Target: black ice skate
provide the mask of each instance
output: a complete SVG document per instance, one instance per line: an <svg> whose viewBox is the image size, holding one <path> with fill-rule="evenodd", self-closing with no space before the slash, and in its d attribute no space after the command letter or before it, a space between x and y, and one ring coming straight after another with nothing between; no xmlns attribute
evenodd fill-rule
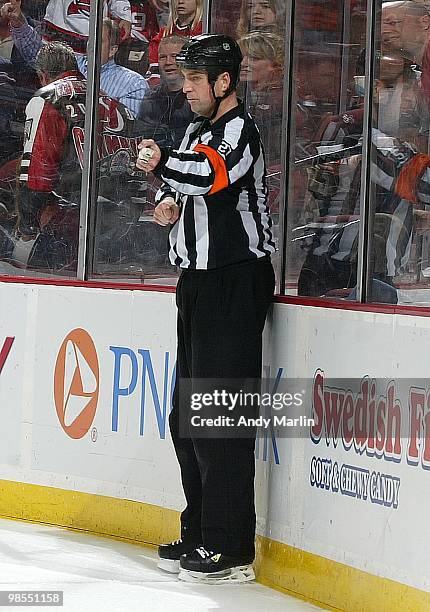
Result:
<svg viewBox="0 0 430 612"><path fill-rule="evenodd" d="M229 582L240 583L253 580L255 577L254 571L252 566L253 558L249 557L233 557L212 551L208 551L204 548L200 547L189 553L181 556L180 561L180 566L179 579L188 582L203 582L209 584L216 584Z"/></svg>
<svg viewBox="0 0 430 612"><path fill-rule="evenodd" d="M179 539L167 544L160 545L158 549L159 561L157 565L159 568L171 573L179 573L180 569L180 557L186 553L188 553L195 549L195 543L192 543Z"/></svg>

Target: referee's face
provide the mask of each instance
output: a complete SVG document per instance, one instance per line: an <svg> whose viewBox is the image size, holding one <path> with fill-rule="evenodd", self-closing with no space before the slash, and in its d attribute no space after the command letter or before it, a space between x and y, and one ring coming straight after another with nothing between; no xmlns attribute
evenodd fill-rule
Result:
<svg viewBox="0 0 430 612"><path fill-rule="evenodd" d="M209 83L207 73L188 69L183 69L182 71L184 78L183 91L186 95L188 101L193 112L201 116L210 117L215 107L215 101L210 84Z"/></svg>

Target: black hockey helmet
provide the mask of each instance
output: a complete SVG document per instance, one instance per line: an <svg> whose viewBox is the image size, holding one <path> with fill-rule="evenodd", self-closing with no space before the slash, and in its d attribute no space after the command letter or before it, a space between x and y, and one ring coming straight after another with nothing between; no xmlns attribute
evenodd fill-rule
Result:
<svg viewBox="0 0 430 612"><path fill-rule="evenodd" d="M240 70L240 65L243 59L242 53L239 46L235 40L228 36L213 34L204 34L190 38L183 48L176 56L176 62L179 68L205 71L208 75L209 82L213 85L221 73L228 72L231 80L231 84L226 96L236 89L239 78Z"/></svg>

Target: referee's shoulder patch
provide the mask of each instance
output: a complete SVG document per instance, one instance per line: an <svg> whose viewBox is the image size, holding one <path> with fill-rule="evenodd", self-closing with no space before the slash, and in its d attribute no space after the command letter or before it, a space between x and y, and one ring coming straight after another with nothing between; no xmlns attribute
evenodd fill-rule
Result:
<svg viewBox="0 0 430 612"><path fill-rule="evenodd" d="M217 150L217 151L224 159L231 153L232 149L231 145L223 139L222 141Z"/></svg>

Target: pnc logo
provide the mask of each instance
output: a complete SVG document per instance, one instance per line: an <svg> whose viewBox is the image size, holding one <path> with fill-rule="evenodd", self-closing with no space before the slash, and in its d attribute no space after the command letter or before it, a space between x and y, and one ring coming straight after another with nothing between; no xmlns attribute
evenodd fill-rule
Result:
<svg viewBox="0 0 430 612"><path fill-rule="evenodd" d="M94 343L90 335L85 330L78 328L69 333L61 345L56 361L54 377L54 395L56 410L60 423L66 434L73 439L80 439L88 432L94 419L97 407L99 394L99 365L97 353Z"/></svg>

